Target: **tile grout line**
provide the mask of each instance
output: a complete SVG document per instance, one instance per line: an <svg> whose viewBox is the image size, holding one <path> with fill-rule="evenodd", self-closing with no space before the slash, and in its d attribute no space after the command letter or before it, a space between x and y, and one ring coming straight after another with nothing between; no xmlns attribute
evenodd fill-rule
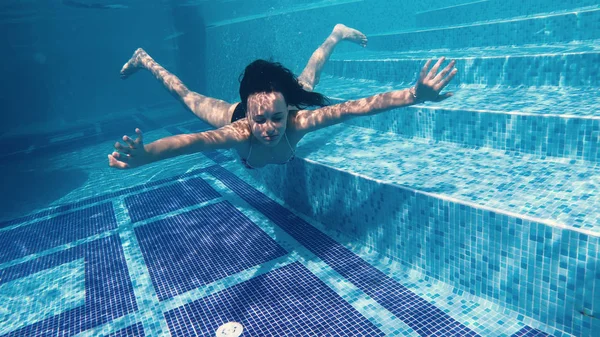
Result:
<svg viewBox="0 0 600 337"><path fill-rule="evenodd" d="M288 265L299 261L298 253L292 252L283 256L256 266L254 266L237 273L215 281L205 285L175 296L160 303L163 313L180 307L201 299L205 297L213 295L228 288L247 281L259 276Z"/></svg>
<svg viewBox="0 0 600 337"><path fill-rule="evenodd" d="M117 233L118 229L112 229L101 233L77 240L64 244L39 252L35 253L0 264L0 270L2 270L17 265L38 259L39 258L76 247L90 242L109 237Z"/></svg>
<svg viewBox="0 0 600 337"><path fill-rule="evenodd" d="M160 303L152 282L150 275L144 260L140 246L134 231L134 227L130 220L127 209L125 205L125 197L123 195L113 202L118 227L118 231L130 279L137 303L139 315L145 318L141 320L145 333L151 336L170 336L169 330L163 313L160 309Z"/></svg>
<svg viewBox="0 0 600 337"><path fill-rule="evenodd" d="M98 326L81 332L75 335L79 337L85 337L106 336L110 334L114 331L118 331L125 328L135 325L142 322L142 317L138 309L138 311L116 318L108 322ZM118 326L115 330L114 326Z"/></svg>
<svg viewBox="0 0 600 337"><path fill-rule="evenodd" d="M116 228L99 233L64 244L57 246L10 261L4 263L0 263L0 270L16 265L36 259L40 257L48 255L84 244L100 239L105 238L118 233L120 229ZM169 217L178 215L182 213L223 201L223 198L216 198L198 204L155 216L132 224L133 228L145 225L145 224ZM113 204L118 201L110 200Z"/></svg>

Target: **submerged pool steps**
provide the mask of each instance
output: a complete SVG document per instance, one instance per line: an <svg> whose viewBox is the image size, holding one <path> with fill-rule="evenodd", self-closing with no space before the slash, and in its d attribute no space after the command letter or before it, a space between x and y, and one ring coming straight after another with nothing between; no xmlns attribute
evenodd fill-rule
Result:
<svg viewBox="0 0 600 337"><path fill-rule="evenodd" d="M465 48L449 50L442 49L406 51L366 51L334 54L326 65L325 73L337 77L378 80L376 81L413 84L420 70L428 59L437 59L443 56L448 60L455 59L458 72L453 81L454 84L478 84L490 86L542 86L583 87L600 85L600 74L597 65L600 61L600 40L590 40L556 44L474 48Z"/></svg>
<svg viewBox="0 0 600 337"><path fill-rule="evenodd" d="M481 1L443 10L417 14L417 22L444 12L446 19L433 20L435 24L419 23L414 30L369 34L369 47L362 51L332 54L316 91L332 97L335 103L411 86L426 60L442 56L457 60L458 75L449 88L456 96L441 103L426 103L360 118L306 136L296 154L302 159L284 167L269 167L262 173L250 172L254 179L293 208L375 250L425 274L471 294L487 299L506 309L534 319L560 331L583 337L600 330L598 300L600 265L600 196L598 192L600 150L599 36L600 8L584 0L557 4L508 6L502 1ZM461 7L492 8L499 9L487 16L460 16Z"/></svg>
<svg viewBox="0 0 600 337"><path fill-rule="evenodd" d="M594 7L556 13L542 14L535 16L496 20L443 27L441 26L400 31L382 32L369 35L369 50L423 50L445 48L451 49L472 47L503 46L549 43L560 43L578 40L588 40L600 38L600 7Z"/></svg>
<svg viewBox="0 0 600 337"><path fill-rule="evenodd" d="M564 1L530 0L526 1L512 0L499 1L495 0L474 0L474 1L462 4L440 8L436 8L416 13L416 27L424 27L441 26L462 24L478 22L486 20L493 20L516 17L538 15L545 13L569 10L590 6L598 6L598 0L572 0Z"/></svg>
<svg viewBox="0 0 600 337"><path fill-rule="evenodd" d="M304 159L284 167L269 167L259 174L252 173L255 179L293 208L377 251L450 285L537 320L559 330L583 336L598 328L598 319L588 316L597 310L592 296L597 286L599 234L597 214L600 198L589 184L600 181L600 173L590 165L576 165L527 157L514 157L501 151L463 148L450 144L429 144L424 141L402 139L396 135L350 126L328 128L307 137L297 154Z"/></svg>
<svg viewBox="0 0 600 337"><path fill-rule="evenodd" d="M345 123L384 132L390 132L408 138L421 138L437 142L448 142L471 147L487 147L495 149L534 155L540 158L566 158L598 164L600 160L600 95L597 88L547 87L514 87L502 86L488 87L480 85L459 85L446 88L455 94L448 100L438 103L431 102L397 109L373 116L354 118ZM361 98L380 93L409 87L403 84L385 83L369 80L362 80L324 76L319 84L321 92L332 97L335 102Z"/></svg>

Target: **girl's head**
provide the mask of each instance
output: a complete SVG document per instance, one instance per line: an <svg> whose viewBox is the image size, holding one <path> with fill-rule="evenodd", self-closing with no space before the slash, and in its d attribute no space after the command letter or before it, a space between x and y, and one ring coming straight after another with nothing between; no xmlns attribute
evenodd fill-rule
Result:
<svg viewBox="0 0 600 337"><path fill-rule="evenodd" d="M245 110L253 135L266 146L276 146L285 133L288 119L288 106L294 106L303 109L310 106L323 106L329 103L326 97L320 94L304 90L292 72L278 63L261 60L256 60L246 67L241 79L239 92L242 106Z"/></svg>

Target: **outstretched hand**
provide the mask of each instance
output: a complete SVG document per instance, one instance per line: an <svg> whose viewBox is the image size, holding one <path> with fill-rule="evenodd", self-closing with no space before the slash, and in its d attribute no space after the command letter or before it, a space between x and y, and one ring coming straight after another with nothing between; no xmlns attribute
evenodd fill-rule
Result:
<svg viewBox="0 0 600 337"><path fill-rule="evenodd" d="M441 90L448 84L457 73L457 69L453 69L456 60L452 60L439 74L437 72L444 61L446 57L441 57L428 73L428 70L432 60L428 60L422 69L414 89L413 95L416 96L417 101L421 102L428 101L439 102L452 96L454 93L448 92L440 95Z"/></svg>
<svg viewBox="0 0 600 337"><path fill-rule="evenodd" d="M123 145L119 142L114 143L116 151L108 155L109 165L111 167L122 169L132 168L140 166L150 162L148 153L145 149L143 142L143 136L140 129L136 128L137 139L133 140L129 137L127 135L123 136L123 140L127 145Z"/></svg>

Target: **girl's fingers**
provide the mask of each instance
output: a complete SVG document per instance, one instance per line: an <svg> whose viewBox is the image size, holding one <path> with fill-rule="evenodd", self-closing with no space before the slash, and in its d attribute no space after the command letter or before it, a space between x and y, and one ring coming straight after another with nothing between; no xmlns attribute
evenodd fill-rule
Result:
<svg viewBox="0 0 600 337"><path fill-rule="evenodd" d="M120 161L125 162L129 162L130 158L128 155L122 155L122 154L118 152L114 152L113 151L112 156Z"/></svg>
<svg viewBox="0 0 600 337"><path fill-rule="evenodd" d="M126 147L121 144L122 143L116 142L114 147L117 151L122 152L126 154L129 154L131 150L131 148L130 147Z"/></svg>
<svg viewBox="0 0 600 337"><path fill-rule="evenodd" d="M453 69L449 75L437 84L434 88L435 90L440 91L449 83L456 74L457 73L457 69Z"/></svg>
<svg viewBox="0 0 600 337"><path fill-rule="evenodd" d="M454 93L449 92L438 96L438 97L435 101L435 102L439 102L448 98L454 95L452 94Z"/></svg>
<svg viewBox="0 0 600 337"><path fill-rule="evenodd" d="M136 128L135 131L138 137L137 136L136 143L141 144L139 143L143 143L143 136L142 131L138 128Z"/></svg>
<svg viewBox="0 0 600 337"><path fill-rule="evenodd" d="M436 63L428 74L426 79L430 79L434 78L439 68L444 61L445 59L445 57L441 57Z"/></svg>
<svg viewBox="0 0 600 337"><path fill-rule="evenodd" d="M114 154L114 153L108 155L109 162L109 166L112 167L120 168L121 169L125 169L129 167L129 165L124 162L117 159Z"/></svg>
<svg viewBox="0 0 600 337"><path fill-rule="evenodd" d="M124 141L128 144L130 148L136 148L136 144L135 143L132 139L125 135L124 137L123 135L123 141Z"/></svg>
<svg viewBox="0 0 600 337"><path fill-rule="evenodd" d="M428 69L431 63L431 59L429 59L426 63L421 70L419 77L418 83L423 83L423 82L425 79L427 72Z"/></svg>
<svg viewBox="0 0 600 337"><path fill-rule="evenodd" d="M435 76L434 81L434 82L438 82L443 79L454 66L455 64L455 60L452 60L440 73Z"/></svg>

